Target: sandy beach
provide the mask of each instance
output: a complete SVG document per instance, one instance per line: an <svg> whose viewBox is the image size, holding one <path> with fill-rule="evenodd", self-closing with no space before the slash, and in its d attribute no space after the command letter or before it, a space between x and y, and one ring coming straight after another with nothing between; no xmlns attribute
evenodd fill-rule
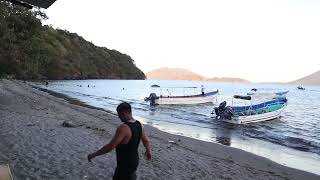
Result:
<svg viewBox="0 0 320 180"><path fill-rule="evenodd" d="M116 165L114 152L97 158L90 163L86 159L87 154L99 148L109 141L120 121L113 113L69 103L67 100L53 96L46 92L40 91L25 83L18 81L0 80L0 163L9 163L14 180L37 179L111 179ZM140 164L137 171L138 179L161 179L165 180L174 179L237 179L246 180L255 179L268 180L272 179L301 180L307 179L312 180L320 179L318 175L283 166L265 158L237 149L230 147L166 133L145 124L146 130L151 140L153 157L152 161L147 161L143 158L144 148L140 144ZM69 123L72 127L62 127L64 121Z"/></svg>

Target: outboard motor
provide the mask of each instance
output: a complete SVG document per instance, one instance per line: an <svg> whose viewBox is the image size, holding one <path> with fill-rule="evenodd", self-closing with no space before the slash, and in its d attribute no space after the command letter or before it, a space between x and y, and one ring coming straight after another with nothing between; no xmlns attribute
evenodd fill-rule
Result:
<svg viewBox="0 0 320 180"><path fill-rule="evenodd" d="M158 96L154 93L152 93L148 96L150 97L147 97L143 100L148 101L150 102L150 106L154 106L157 105L156 102L157 99L159 99L159 97L156 97Z"/></svg>
<svg viewBox="0 0 320 180"><path fill-rule="evenodd" d="M219 107L215 107L214 109L216 116L221 116L221 115L224 110L226 106L226 101L224 101L220 103Z"/></svg>
<svg viewBox="0 0 320 180"><path fill-rule="evenodd" d="M232 108L230 106L226 106L227 102L226 104L226 101L222 101L224 102L220 103L219 107L215 107L214 110L217 118L230 119L231 119L231 118L233 114ZM212 113L213 115L213 112Z"/></svg>

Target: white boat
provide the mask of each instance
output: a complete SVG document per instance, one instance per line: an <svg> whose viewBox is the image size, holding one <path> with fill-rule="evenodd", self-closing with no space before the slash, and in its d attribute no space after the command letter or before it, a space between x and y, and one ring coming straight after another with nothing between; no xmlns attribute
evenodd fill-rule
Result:
<svg viewBox="0 0 320 180"><path fill-rule="evenodd" d="M219 92L218 90L206 93L203 92L203 88L201 88L202 92L201 94L191 95L174 96L170 95L161 95L159 96L154 93L151 93L150 96L145 98L145 101L149 101L150 103L150 105L180 105L178 104L184 105L182 104L187 105L207 103L212 103L216 101L217 96Z"/></svg>
<svg viewBox="0 0 320 180"><path fill-rule="evenodd" d="M274 99L263 102L258 104L246 106L226 106L226 102L221 103L220 106L215 108L215 113L219 119L225 122L236 124L244 124L265 121L275 119L280 117L283 111L287 104L287 101L286 97L281 97ZM251 96L234 96L235 99L251 100Z"/></svg>
<svg viewBox="0 0 320 180"><path fill-rule="evenodd" d="M230 119L222 119L222 121L235 124L244 124L258 122L271 120L276 119L280 117L282 112L284 109L284 107L280 109L275 111L259 114L254 115L240 116L235 116Z"/></svg>

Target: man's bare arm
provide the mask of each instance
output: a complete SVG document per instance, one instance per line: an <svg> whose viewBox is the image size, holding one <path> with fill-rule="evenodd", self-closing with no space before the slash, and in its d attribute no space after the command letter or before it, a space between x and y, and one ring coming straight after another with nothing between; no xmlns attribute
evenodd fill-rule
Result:
<svg viewBox="0 0 320 180"><path fill-rule="evenodd" d="M143 144L146 150L145 154L148 161L149 160L152 158L151 153L151 147L150 142L145 132L144 127L141 123L142 129L142 136L141 136Z"/></svg>
<svg viewBox="0 0 320 180"><path fill-rule="evenodd" d="M88 161L90 161L97 156L99 156L107 153L111 151L121 143L126 135L126 128L129 128L124 126L127 126L125 125L121 125L116 131L116 133L110 142L94 153L89 154L88 157Z"/></svg>

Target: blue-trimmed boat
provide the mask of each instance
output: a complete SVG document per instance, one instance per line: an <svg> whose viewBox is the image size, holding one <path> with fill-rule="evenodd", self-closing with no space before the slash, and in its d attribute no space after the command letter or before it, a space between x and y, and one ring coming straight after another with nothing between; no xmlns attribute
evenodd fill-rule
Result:
<svg viewBox="0 0 320 180"><path fill-rule="evenodd" d="M246 106L226 106L226 102L222 102L219 107L215 107L214 110L217 117L217 118L222 120L223 121L235 124L243 124L257 122L265 121L275 119L280 117L283 111L287 104L287 98L282 96L277 98L276 98L265 101L261 103L253 104ZM236 99L247 100L247 101L252 99L251 96L241 96L235 95L234 98Z"/></svg>

